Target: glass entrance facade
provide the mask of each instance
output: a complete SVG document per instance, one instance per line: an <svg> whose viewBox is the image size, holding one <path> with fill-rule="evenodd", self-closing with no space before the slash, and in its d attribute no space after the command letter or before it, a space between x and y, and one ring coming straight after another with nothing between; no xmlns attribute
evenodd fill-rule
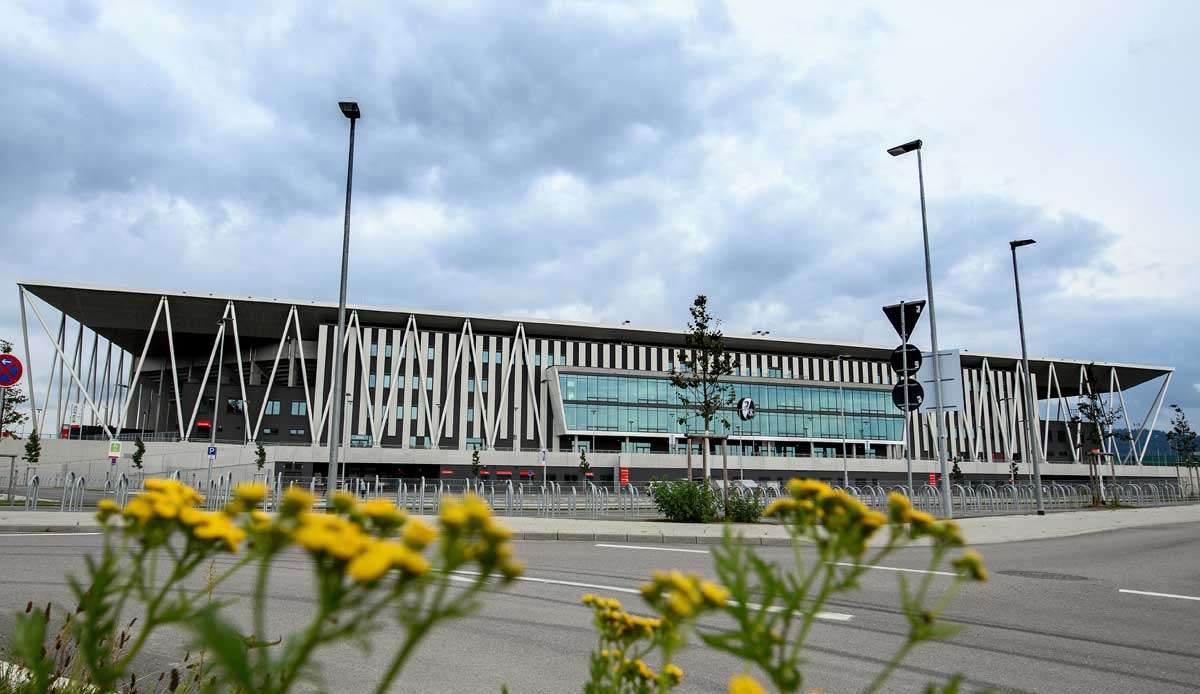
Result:
<svg viewBox="0 0 1200 694"><path fill-rule="evenodd" d="M732 380L725 381L733 388L737 398L751 397L758 406L757 417L747 422L740 421L732 407L722 413L735 429L725 432L732 435L787 439L861 440L899 443L903 437L903 416L892 404L889 390L848 385L844 387L763 383ZM703 430L703 422L683 407L677 390L666 378L559 373L559 383L568 431L681 434ZM713 431L724 428L714 422ZM685 425L678 422L682 416L687 418Z"/></svg>

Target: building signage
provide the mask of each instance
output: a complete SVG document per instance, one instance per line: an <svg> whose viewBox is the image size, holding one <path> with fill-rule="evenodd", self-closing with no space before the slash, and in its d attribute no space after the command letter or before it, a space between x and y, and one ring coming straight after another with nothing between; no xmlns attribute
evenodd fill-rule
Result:
<svg viewBox="0 0 1200 694"><path fill-rule="evenodd" d="M749 397L742 397L737 404L737 410L739 418L743 421L749 421L755 417L757 409L757 404Z"/></svg>

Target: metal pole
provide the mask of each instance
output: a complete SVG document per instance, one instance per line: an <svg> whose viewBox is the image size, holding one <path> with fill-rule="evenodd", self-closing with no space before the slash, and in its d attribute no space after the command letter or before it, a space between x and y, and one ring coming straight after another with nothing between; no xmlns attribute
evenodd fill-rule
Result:
<svg viewBox="0 0 1200 694"><path fill-rule="evenodd" d="M220 389L223 363L224 335L224 315L220 321L218 331L220 340L219 349L218 366L215 385L213 417L210 428L210 446L215 446L220 404ZM205 489L207 494L208 487L212 479L213 457L208 455L207 477Z"/></svg>
<svg viewBox="0 0 1200 694"><path fill-rule="evenodd" d="M938 349L936 316L933 287L930 249L923 178L922 150L917 148L920 199L922 223L925 265L930 322L931 344L934 360L933 368L936 391L936 411L937 419L934 433L938 443L938 453L941 482L942 509L944 517L949 518L953 516L951 493L947 469L947 445L945 427L940 359Z"/></svg>
<svg viewBox="0 0 1200 694"><path fill-rule="evenodd" d="M1025 417L1027 440L1027 453L1031 458L1035 492L1037 515L1045 515L1039 462L1040 456L1040 446L1033 429L1033 419L1034 407L1031 390L1032 380L1028 358L1019 281L1016 251L1017 247L1010 244L1012 256L1020 335L1023 367L1025 374L1025 381L1024 385L1026 410Z"/></svg>
<svg viewBox="0 0 1200 694"><path fill-rule="evenodd" d="M341 432L341 424L345 391L343 367L344 337L346 333L346 305L352 183L355 132L356 118L350 118L350 128L347 179L344 218L344 229L341 270L338 316L338 325L335 335L333 410L329 428L329 469L327 491L328 502L332 507L332 498L335 491L338 471L338 438Z"/></svg>
<svg viewBox="0 0 1200 694"><path fill-rule="evenodd" d="M911 418L909 391L905 386L904 391L904 414L905 418L903 430L905 439L903 448L905 457L908 490L910 494L915 494L913 485L911 448L909 444L910 433L909 426ZM901 332L903 336L903 341L907 344L908 338L905 314L905 301L900 301L900 314ZM902 377L908 379L907 371Z"/></svg>

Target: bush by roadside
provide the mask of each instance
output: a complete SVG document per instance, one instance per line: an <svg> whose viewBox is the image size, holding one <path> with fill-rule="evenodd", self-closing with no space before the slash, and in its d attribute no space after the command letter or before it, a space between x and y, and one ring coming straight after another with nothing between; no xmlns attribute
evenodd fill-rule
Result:
<svg viewBox="0 0 1200 694"><path fill-rule="evenodd" d="M706 484L682 480L663 480L653 483L650 489L651 496L658 511L668 520L674 522L708 523L717 520L720 510L720 500L712 487Z"/></svg>

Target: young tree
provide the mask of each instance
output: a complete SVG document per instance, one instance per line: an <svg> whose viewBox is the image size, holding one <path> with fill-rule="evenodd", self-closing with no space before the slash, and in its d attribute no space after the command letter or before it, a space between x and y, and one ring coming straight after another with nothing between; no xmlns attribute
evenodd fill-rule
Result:
<svg viewBox="0 0 1200 694"><path fill-rule="evenodd" d="M951 480L956 483L961 483L963 476L963 474L959 465L959 461L957 459L953 461L953 465L950 474Z"/></svg>
<svg viewBox="0 0 1200 694"><path fill-rule="evenodd" d="M702 294L696 297L690 309L691 318L685 338L685 349L678 351L670 375L671 382L677 388L680 401L684 409L690 411L692 415L679 417L679 423L686 427L692 416L698 417L704 424L702 458L703 475L706 482L709 478L709 438L715 418L727 429L731 428L729 420L723 416L718 419L721 409L733 406L736 396L732 387L720 382L721 378L734 373L734 357L725 352L723 334L719 329L720 320L712 317L708 312L707 297ZM689 461L688 472L689 480L692 472Z"/></svg>
<svg viewBox="0 0 1200 694"><path fill-rule="evenodd" d="M477 446L472 452L471 461L472 476L476 479L479 477L481 468L480 457L480 451Z"/></svg>
<svg viewBox="0 0 1200 694"><path fill-rule="evenodd" d="M135 439L134 446L135 449L131 457L132 463L134 468L140 471L143 469L143 460L145 452L145 445L140 436Z"/></svg>
<svg viewBox="0 0 1200 694"><path fill-rule="evenodd" d="M1191 427L1184 412L1178 404L1171 404L1171 408L1174 413L1171 423L1171 429L1167 432L1166 437L1171 450L1176 454L1178 460L1189 472L1189 486L1191 486L1197 468L1196 454L1198 443L1198 435Z"/></svg>
<svg viewBox="0 0 1200 694"><path fill-rule="evenodd" d="M257 442L255 453L255 463L256 467L259 471L263 470L267 461L267 454L264 446L262 442Z"/></svg>
<svg viewBox="0 0 1200 694"><path fill-rule="evenodd" d="M24 460L30 465L36 466L40 458L41 450L40 439L38 431L35 427L32 431L24 447Z"/></svg>
<svg viewBox="0 0 1200 694"><path fill-rule="evenodd" d="M586 481L587 476L590 471L590 464L587 459L586 450L580 450L579 467L582 478Z"/></svg>
<svg viewBox="0 0 1200 694"><path fill-rule="evenodd" d="M1098 392L1086 392L1080 397L1075 414L1070 421L1079 431L1079 443L1081 455L1089 463L1089 477L1093 486L1093 504L1099 506L1101 501L1100 485L1102 472L1099 455L1093 454L1091 450L1104 450L1106 441L1127 441L1132 439L1127 433L1116 431L1114 425L1118 418L1118 412L1107 405ZM1094 379L1089 367L1089 381L1098 382ZM1115 482L1115 463L1112 477Z"/></svg>
<svg viewBox="0 0 1200 694"><path fill-rule="evenodd" d="M1010 479L1011 483L1016 484L1018 477L1018 466L1016 461L1010 461Z"/></svg>
<svg viewBox="0 0 1200 694"><path fill-rule="evenodd" d="M15 432L16 427L28 419L28 415L18 411L18 407L23 405L29 400L19 385L6 389L0 399L3 403L0 409L0 439L7 437L17 439ZM0 354L12 354L12 344L5 340L0 339Z"/></svg>

